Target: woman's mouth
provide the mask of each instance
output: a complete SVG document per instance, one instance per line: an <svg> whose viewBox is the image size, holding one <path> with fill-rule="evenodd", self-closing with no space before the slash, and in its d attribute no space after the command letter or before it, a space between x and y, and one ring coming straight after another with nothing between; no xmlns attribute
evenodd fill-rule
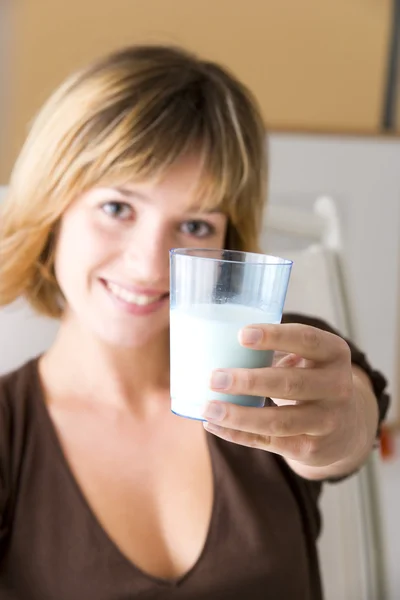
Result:
<svg viewBox="0 0 400 600"><path fill-rule="evenodd" d="M169 293L144 293L134 292L113 282L105 280L101 280L108 291L113 297L123 303L132 307L132 309L136 308L149 309L157 308L169 297Z"/></svg>
<svg viewBox="0 0 400 600"><path fill-rule="evenodd" d="M106 285L109 290L118 298L122 299L126 302L140 306L144 306L156 302L162 298L166 294L155 295L157 296L151 295L134 293L116 284L105 281Z"/></svg>

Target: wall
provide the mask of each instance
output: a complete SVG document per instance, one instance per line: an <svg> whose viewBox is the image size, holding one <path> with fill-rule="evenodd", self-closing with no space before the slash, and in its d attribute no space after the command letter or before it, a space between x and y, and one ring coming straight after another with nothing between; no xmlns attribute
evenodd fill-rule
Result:
<svg viewBox="0 0 400 600"><path fill-rule="evenodd" d="M268 125L275 128L376 131L380 124L392 4L392 0L336 0L332 2L316 0L206 0L199 2L192 0L71 0L64 2L49 0L13 0L12 72L11 87L13 112L9 115L10 127L9 152L0 169L0 181L7 182L9 170L26 132L27 124L49 93L71 70L110 49L127 43L161 41L183 44L230 66L254 91L261 102Z"/></svg>
<svg viewBox="0 0 400 600"><path fill-rule="evenodd" d="M0 0L0 129L1 133L0 140L0 172L2 162L6 161L9 153L7 146L7 137L9 142L11 132L8 128L9 118L10 112L9 108L10 78L9 74L10 67L11 29L10 25L11 21L11 0Z"/></svg>

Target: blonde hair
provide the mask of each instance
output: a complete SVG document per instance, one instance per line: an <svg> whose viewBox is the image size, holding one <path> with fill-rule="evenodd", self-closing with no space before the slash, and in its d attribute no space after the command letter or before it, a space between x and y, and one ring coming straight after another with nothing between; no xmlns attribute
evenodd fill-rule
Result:
<svg viewBox="0 0 400 600"><path fill-rule="evenodd" d="M181 48L162 46L133 46L113 53L68 78L47 101L36 118L12 172L8 194L0 209L0 305L9 304L22 294L40 314L58 318L62 313L62 296L54 274L54 249L57 227L64 212L72 201L88 189L99 184L120 182L160 175L184 154L193 151L199 152L203 162L205 189L202 198L227 214L229 221L226 248L257 252L266 192L265 130L258 107L249 90L220 65L202 60Z"/></svg>

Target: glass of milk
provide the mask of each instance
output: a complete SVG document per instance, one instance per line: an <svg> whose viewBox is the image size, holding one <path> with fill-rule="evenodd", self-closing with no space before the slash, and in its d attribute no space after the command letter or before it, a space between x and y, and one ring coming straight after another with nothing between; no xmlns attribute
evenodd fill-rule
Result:
<svg viewBox="0 0 400 600"><path fill-rule="evenodd" d="M202 412L208 400L220 400L248 406L259 407L265 405L263 397L219 393L210 389L211 374L214 369L229 368L257 368L271 366L274 352L248 349L240 345L238 338L240 328L253 324L280 323L291 271L292 261L273 256L220 249L201 249L185 248L170 250L170 378L171 410L181 416L202 420Z"/></svg>

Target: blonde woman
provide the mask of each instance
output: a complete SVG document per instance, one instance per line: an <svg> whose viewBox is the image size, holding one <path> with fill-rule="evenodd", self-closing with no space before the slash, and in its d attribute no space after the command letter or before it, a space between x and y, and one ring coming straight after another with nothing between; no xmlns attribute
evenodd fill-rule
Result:
<svg viewBox="0 0 400 600"><path fill-rule="evenodd" d="M223 247L255 251L262 217L266 181L265 130L256 104L248 90L224 69L175 47L129 47L102 59L69 78L47 102L35 120L14 169L7 199L1 208L0 273L0 304L5 305L22 295L41 313L61 319L58 337L48 351L0 379L0 595L3 600L239 599L320 599L321 593L316 547L319 525L317 503L322 481L338 479L355 471L369 455L387 407L384 378L372 369L363 354L320 321L286 314L283 324L242 331L241 342L255 349L274 349L284 357L272 368L213 373L212 389L295 400L294 404L257 409L213 402L204 407L206 425L171 414L169 392L169 283L168 250L172 247Z"/></svg>

